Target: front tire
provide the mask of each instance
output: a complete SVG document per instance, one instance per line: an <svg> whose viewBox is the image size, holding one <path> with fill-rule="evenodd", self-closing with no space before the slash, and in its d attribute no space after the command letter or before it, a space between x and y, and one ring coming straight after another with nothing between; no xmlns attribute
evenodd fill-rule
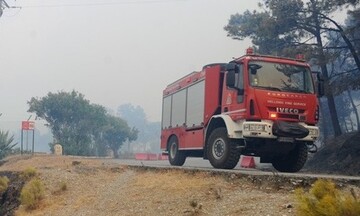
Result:
<svg viewBox="0 0 360 216"><path fill-rule="evenodd" d="M237 147L236 143L228 137L226 128L222 127L214 130L210 135L207 146L207 156L211 164L215 168L228 169L232 169L236 166L239 161L240 157L240 151Z"/></svg>
<svg viewBox="0 0 360 216"><path fill-rule="evenodd" d="M186 157L186 155L184 151L179 150L179 144L178 140L176 136L173 136L169 139L168 144L168 148L169 156L168 156L170 164L176 166L181 166L185 163Z"/></svg>
<svg viewBox="0 0 360 216"><path fill-rule="evenodd" d="M272 162L273 167L277 170L281 172L288 172L292 173L297 172L302 169L307 159L308 153L308 149L306 143L301 142L296 144L295 148L289 152L289 154L282 156L275 157Z"/></svg>

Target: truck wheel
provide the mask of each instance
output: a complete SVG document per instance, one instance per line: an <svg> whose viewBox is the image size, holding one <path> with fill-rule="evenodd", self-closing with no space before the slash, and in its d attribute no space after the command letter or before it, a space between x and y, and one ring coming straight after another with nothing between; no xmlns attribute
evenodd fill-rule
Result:
<svg viewBox="0 0 360 216"><path fill-rule="evenodd" d="M168 156L170 164L176 166L181 166L185 163L186 157L186 155L184 151L179 150L179 146L177 137L175 136L173 136L169 139L168 144L168 148L169 156Z"/></svg>
<svg viewBox="0 0 360 216"><path fill-rule="evenodd" d="M275 157L272 162L273 167L277 170L281 172L297 172L302 169L307 159L308 151L308 149L306 143L301 142L296 144L295 148L286 155L284 156Z"/></svg>
<svg viewBox="0 0 360 216"><path fill-rule="evenodd" d="M211 164L214 168L233 169L237 164L240 158L240 151L237 147L236 143L235 143L227 136L227 132L226 128L218 128L213 131L210 135L207 146L207 156Z"/></svg>

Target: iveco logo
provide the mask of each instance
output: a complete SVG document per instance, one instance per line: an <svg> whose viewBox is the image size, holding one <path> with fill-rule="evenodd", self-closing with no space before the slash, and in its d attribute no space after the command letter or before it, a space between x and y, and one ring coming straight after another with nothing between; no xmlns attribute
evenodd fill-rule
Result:
<svg viewBox="0 0 360 216"><path fill-rule="evenodd" d="M299 114L299 110L298 109L288 108L281 108L277 107L276 110L277 112L282 113L297 114Z"/></svg>

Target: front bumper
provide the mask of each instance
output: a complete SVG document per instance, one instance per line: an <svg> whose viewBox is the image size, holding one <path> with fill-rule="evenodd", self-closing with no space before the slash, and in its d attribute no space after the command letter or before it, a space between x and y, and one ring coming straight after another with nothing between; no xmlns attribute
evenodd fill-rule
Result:
<svg viewBox="0 0 360 216"><path fill-rule="evenodd" d="M264 120L260 121L247 121L243 122L242 127L242 134L244 138L260 138L273 139L277 139L281 137L279 137L274 135L272 131L273 131L273 121L267 120ZM309 130L309 134L306 137L302 138L295 138L295 140L304 141L315 141L319 136L319 128L316 126L311 126L304 123L297 123Z"/></svg>

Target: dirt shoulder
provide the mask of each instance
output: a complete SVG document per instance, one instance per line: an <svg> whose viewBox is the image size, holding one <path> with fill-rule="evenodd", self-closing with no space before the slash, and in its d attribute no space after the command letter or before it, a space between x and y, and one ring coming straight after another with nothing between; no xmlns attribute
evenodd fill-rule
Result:
<svg viewBox="0 0 360 216"><path fill-rule="evenodd" d="M87 159L75 157L59 156L36 156L32 157L17 157L9 158L7 162L0 167L0 173L9 172L20 172L29 167L35 167L45 187L46 194L40 205L36 210L28 211L21 205L14 214L19 216L28 215L117 215L295 215L296 203L293 193L297 183L284 180L280 177L266 177L267 179L251 176L237 176L233 174L220 175L209 172L174 170L169 169L163 170L159 169L139 168L117 165L110 160L96 159ZM60 190L60 186L66 183L67 190ZM311 184L306 182L297 182L301 184Z"/></svg>

